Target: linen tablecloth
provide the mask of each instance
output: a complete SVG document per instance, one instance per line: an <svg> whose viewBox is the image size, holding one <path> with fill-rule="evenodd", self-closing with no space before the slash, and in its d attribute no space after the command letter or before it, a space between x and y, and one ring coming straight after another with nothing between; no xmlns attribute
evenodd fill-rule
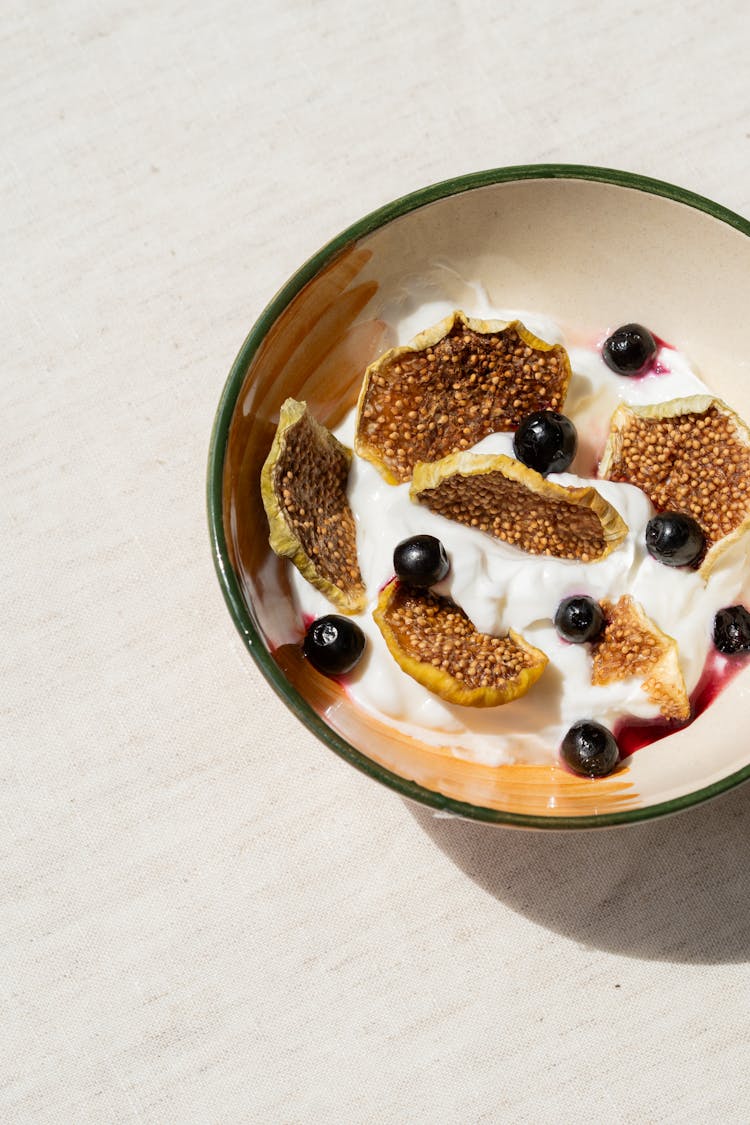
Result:
<svg viewBox="0 0 750 1125"><path fill-rule="evenodd" d="M607 2L346 4L338 0L140 4L9 0L2 19L2 374L0 381L3 630L0 730L1 1121L9 1123L224 1123L747 1122L749 1115L750 787L663 822L603 833L517 833L432 817L356 772L310 736L269 689L237 638L212 571L204 509L205 460L213 413L234 353L266 302L305 257L368 210L424 184L483 167L554 160L615 166L670 180L750 214L748 14L740 0L636 7Z"/></svg>

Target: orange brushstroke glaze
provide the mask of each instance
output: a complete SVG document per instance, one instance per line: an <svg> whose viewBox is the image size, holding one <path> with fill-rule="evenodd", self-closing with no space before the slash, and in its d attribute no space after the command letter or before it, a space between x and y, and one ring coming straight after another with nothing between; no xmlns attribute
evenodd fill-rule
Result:
<svg viewBox="0 0 750 1125"><path fill-rule="evenodd" d="M366 355L377 355L382 351L387 326L380 319L356 324L327 356L300 387L297 397L314 405L314 412L317 419L330 428L335 428L356 404L363 377L362 357Z"/></svg>
<svg viewBox="0 0 750 1125"><path fill-rule="evenodd" d="M371 258L371 251L350 246L300 291L274 323L247 369L228 435L223 482L223 517L230 560L248 601L254 605L261 631L276 637L294 635L296 616L292 601L287 565L271 555L268 545L268 527L260 493L260 473L277 425L280 406L287 397L304 398L319 421L333 428L356 402L365 368L382 351L386 324L374 318L356 322L378 291L376 282L351 284Z"/></svg>
<svg viewBox="0 0 750 1125"><path fill-rule="evenodd" d="M273 655L286 676L320 715L352 745L362 747L367 756L398 775L454 800L512 813L553 817L599 815L632 807L639 803L638 796L629 779L627 766L605 779L591 780L575 776L557 765L512 764L495 767L483 765L455 757L450 747L432 747L397 731L353 705L339 684L317 673L304 659L297 644L288 644L278 648Z"/></svg>
<svg viewBox="0 0 750 1125"><path fill-rule="evenodd" d="M294 388L315 366L313 358L300 370L298 351L304 356L308 355L308 339L322 319L328 318L328 348L332 345L341 331L345 331L367 302L358 304L365 294L359 292L352 302L347 296L351 282L371 258L370 252L350 248L338 256L325 270L306 285L289 304L269 330L248 369L248 377L238 400L238 407L248 411L248 402L243 400L247 389L252 403L261 404L266 396L276 399L276 380L283 380L284 384ZM368 301L378 286L373 282L366 287ZM340 310L342 297L346 305L337 319L335 313L337 306ZM294 356L297 361L287 375L287 368ZM294 394L293 390L282 396L280 401Z"/></svg>

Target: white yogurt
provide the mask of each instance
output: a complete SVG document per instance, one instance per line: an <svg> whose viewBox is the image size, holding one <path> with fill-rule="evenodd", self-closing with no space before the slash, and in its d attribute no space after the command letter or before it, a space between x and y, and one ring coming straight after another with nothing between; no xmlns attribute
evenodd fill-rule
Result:
<svg viewBox="0 0 750 1125"><path fill-rule="evenodd" d="M634 380L615 375L603 363L598 348L568 348L573 372L564 410L578 428L579 448L571 473L550 474L549 480L568 486L593 485L620 514L630 530L624 542L601 562L587 563L531 555L481 532L454 522L409 501L409 485L389 486L370 463L354 457L349 482L349 500L356 520L359 562L368 593L368 610L355 618L368 638L365 657L349 679L346 689L355 703L408 734L463 757L491 765L515 761L552 761L566 729L578 719L594 719L612 728L621 717L656 718L659 710L647 700L639 677L606 686L592 686L590 646L568 644L560 639L552 623L559 601L572 594L587 594L598 600L631 594L661 630L675 638L688 693L696 686L711 644L711 627L716 610L736 602L742 584L748 546L741 544L722 558L706 583L696 572L670 568L651 559L644 547L645 526L655 511L644 494L633 486L596 479L595 467L605 442L611 414L620 401L641 405L708 391L679 352L662 347L657 362L663 372ZM480 631L501 635L511 627L548 655L549 664L526 696L498 708L479 709L453 706L426 690L398 667L371 616L380 588L393 577L393 549L399 541L424 532L441 539L452 562L448 578L434 589L453 598ZM492 309L482 300L466 313L485 319L519 320L547 342L565 342L559 327L545 318L525 312ZM436 301L403 318L397 336L402 343L453 310ZM315 617L332 611L329 602L292 568L292 585L302 611ZM513 454L511 433L496 433L475 445L473 452ZM342 442L353 447L354 411L335 432Z"/></svg>

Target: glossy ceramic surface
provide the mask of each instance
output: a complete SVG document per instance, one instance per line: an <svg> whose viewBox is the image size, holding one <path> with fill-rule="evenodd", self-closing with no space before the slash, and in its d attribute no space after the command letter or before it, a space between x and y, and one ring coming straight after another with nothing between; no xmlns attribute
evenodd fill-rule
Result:
<svg viewBox="0 0 750 1125"><path fill-rule="evenodd" d="M750 270L750 223L711 202L667 184L609 170L571 166L535 166L494 170L435 185L375 212L328 244L291 278L256 323L237 357L218 408L209 458L208 501L214 560L230 613L264 675L298 717L339 755L392 788L427 805L490 822L536 827L592 827L630 822L678 810L739 783L750 774L750 743L738 729L737 715L749 714L750 672L742 672L695 723L633 755L615 776L595 782L576 778L556 766L480 767L406 737L355 708L337 685L320 677L300 658L301 617L291 598L285 566L270 553L258 481L285 397L307 400L317 419L333 427L355 403L365 366L394 342L393 324L404 311L430 299L446 298L463 308L467 298L465 279L481 282L495 305L541 311L562 325L571 342L630 320L644 321L686 353L714 392L750 418L750 383L745 352L746 280Z"/></svg>

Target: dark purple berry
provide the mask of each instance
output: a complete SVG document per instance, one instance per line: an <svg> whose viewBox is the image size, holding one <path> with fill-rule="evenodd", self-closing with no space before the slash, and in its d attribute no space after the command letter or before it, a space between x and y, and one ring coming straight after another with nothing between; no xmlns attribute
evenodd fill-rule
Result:
<svg viewBox="0 0 750 1125"><path fill-rule="evenodd" d="M563 639L572 643L583 643L595 639L600 633L604 624L604 618L600 605L593 598L586 596L572 596L562 600L557 609L554 620L555 626L559 634Z"/></svg>
<svg viewBox="0 0 750 1125"><path fill-rule="evenodd" d="M750 652L750 614L741 604L719 610L714 619L713 638L714 644L718 651L725 654L734 654Z"/></svg>
<svg viewBox="0 0 750 1125"><path fill-rule="evenodd" d="M689 515L677 512L663 512L651 518L646 526L645 541L648 552L654 558L665 565L673 567L690 566L702 556L705 544L705 537L699 524Z"/></svg>
<svg viewBox="0 0 750 1125"><path fill-rule="evenodd" d="M360 660L365 646L365 635L359 626L347 618L337 615L326 615L314 621L307 630L303 643L303 654L318 671L327 676L336 676L344 674L352 670Z"/></svg>
<svg viewBox="0 0 750 1125"><path fill-rule="evenodd" d="M450 564L444 547L440 540L431 535L423 534L414 536L400 542L394 550L393 561L394 569L398 578L409 585L417 587L429 587L441 581L449 572Z"/></svg>
<svg viewBox="0 0 750 1125"><path fill-rule="evenodd" d="M552 411L539 411L529 415L522 420L514 436L513 443L514 452L517 459L527 466L544 475L553 472L564 472L570 465L575 455L577 447L577 432L575 426L565 415Z"/></svg>
<svg viewBox="0 0 750 1125"><path fill-rule="evenodd" d="M651 332L642 325L631 323L619 328L603 342L602 357L609 368L620 375L632 377L644 374L652 364L657 352L657 344Z"/></svg>
<svg viewBox="0 0 750 1125"><path fill-rule="evenodd" d="M561 755L565 763L576 773L592 778L603 777L612 772L619 762L619 747L612 733L602 725L594 721L580 721L573 724L564 737L561 746Z"/></svg>

